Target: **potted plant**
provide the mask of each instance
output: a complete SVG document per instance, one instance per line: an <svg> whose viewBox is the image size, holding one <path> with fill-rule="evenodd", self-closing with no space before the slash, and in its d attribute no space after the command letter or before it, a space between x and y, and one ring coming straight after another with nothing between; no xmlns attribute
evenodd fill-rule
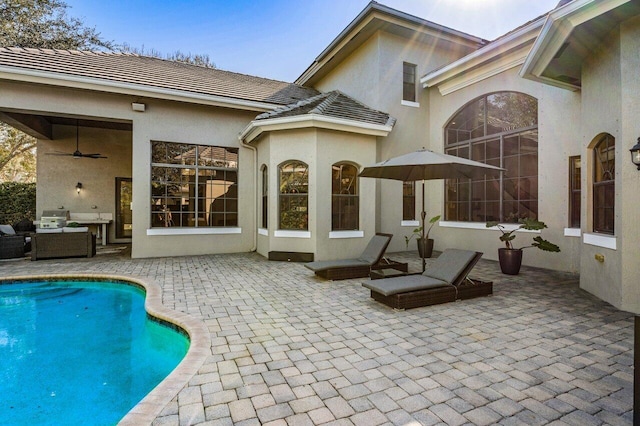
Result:
<svg viewBox="0 0 640 426"><path fill-rule="evenodd" d="M521 266L523 249L534 247L544 251L555 252L560 252L560 248L556 245L544 239L540 235L534 237L531 245L515 249L512 242L516 236L515 232L520 229L527 230L541 230L548 227L544 222L534 219L521 219L519 222L521 226L509 231L502 225L497 222L488 222L485 227L490 228L496 227L501 233L500 240L505 243L505 247L499 249L499 261L501 269L504 274L514 275L518 274Z"/></svg>
<svg viewBox="0 0 640 426"><path fill-rule="evenodd" d="M429 238L429 234L432 228L436 222L440 220L441 215L436 215L429 220L429 226L426 231L423 239L422 236L422 226L415 228L410 236L405 236L406 247L408 250L408 246L411 239L415 237L417 242L418 251L420 258L431 258L434 244L434 240Z"/></svg>

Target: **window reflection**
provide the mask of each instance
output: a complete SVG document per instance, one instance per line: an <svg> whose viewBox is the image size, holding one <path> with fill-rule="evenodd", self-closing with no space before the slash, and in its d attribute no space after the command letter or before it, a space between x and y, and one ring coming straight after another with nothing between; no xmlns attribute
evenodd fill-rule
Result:
<svg viewBox="0 0 640 426"><path fill-rule="evenodd" d="M538 218L538 152L537 99L524 94L513 92L500 92L487 95L470 102L451 119L445 128L445 153L507 169L501 179L485 178L469 180L448 180L446 184L445 199L446 207L445 216L447 220L485 222L489 221L514 222L524 218Z"/></svg>
<svg viewBox="0 0 640 426"><path fill-rule="evenodd" d="M151 184L152 190L152 227L221 227L238 226L237 166L238 162L238 149L234 148L153 141L151 146L152 150Z"/></svg>

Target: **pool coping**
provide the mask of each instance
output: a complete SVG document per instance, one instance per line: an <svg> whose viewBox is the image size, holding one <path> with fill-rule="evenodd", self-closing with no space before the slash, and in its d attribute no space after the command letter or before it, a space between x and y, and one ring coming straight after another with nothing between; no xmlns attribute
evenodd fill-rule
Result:
<svg viewBox="0 0 640 426"><path fill-rule="evenodd" d="M182 328L188 335L190 343L187 353L175 369L152 390L119 421L118 425L130 425L151 424L173 398L187 385L189 381L197 372L211 352L211 342L209 332L203 322L185 313L168 308L162 304L162 287L154 281L146 278L108 274L67 273L63 274L28 275L3 277L0 282L5 281L38 280L83 279L99 281L104 280L117 281L127 286L126 282L143 287L145 291L145 309L148 315Z"/></svg>

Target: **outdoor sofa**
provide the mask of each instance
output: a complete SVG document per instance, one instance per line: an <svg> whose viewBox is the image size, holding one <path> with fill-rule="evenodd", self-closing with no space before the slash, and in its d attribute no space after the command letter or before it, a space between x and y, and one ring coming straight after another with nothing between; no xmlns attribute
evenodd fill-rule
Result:
<svg viewBox="0 0 640 426"><path fill-rule="evenodd" d="M78 229L80 228L72 229L64 228L65 232L50 232L39 232L33 235L32 240L31 260L73 257L93 257L96 253L96 235L90 232L86 228Z"/></svg>
<svg viewBox="0 0 640 426"><path fill-rule="evenodd" d="M468 279L469 273L481 257L482 253L473 251L454 249L447 249L421 274L411 274L393 278L388 278L377 280L369 280L361 285L371 290L371 297L375 300L396 309L407 309L490 295L493 291L492 282Z"/></svg>
<svg viewBox="0 0 640 426"><path fill-rule="evenodd" d="M368 277L372 269L391 268L407 272L407 264L399 263L385 259L384 255L393 235L391 234L377 233L372 238L363 252L358 258L311 262L303 265L313 271L316 275L329 280L339 280L343 279Z"/></svg>
<svg viewBox="0 0 640 426"><path fill-rule="evenodd" d="M25 253L31 250L31 238L29 233L20 233L16 232L13 226L8 224L6 225L0 225L0 259L4 259L24 257Z"/></svg>

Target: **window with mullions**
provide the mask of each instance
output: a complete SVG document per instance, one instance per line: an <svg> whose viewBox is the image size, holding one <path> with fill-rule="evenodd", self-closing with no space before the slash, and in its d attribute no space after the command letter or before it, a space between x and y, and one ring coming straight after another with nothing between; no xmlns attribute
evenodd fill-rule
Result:
<svg viewBox="0 0 640 426"><path fill-rule="evenodd" d="M415 188L415 181L409 182L403 182L403 212L402 221L413 221L416 219L415 214L416 205Z"/></svg>
<svg viewBox="0 0 640 426"><path fill-rule="evenodd" d="M507 169L500 178L459 179L446 181L445 204L445 220L478 222L497 221L504 223L517 223L519 219L538 217L538 141L537 100L530 96L515 92L500 92L483 96L469 103L456 114L445 127L445 152L450 154Z"/></svg>
<svg viewBox="0 0 640 426"><path fill-rule="evenodd" d="M238 198L237 194L238 174L238 148L151 141L151 186L152 190L151 227L238 227Z"/></svg>
<svg viewBox="0 0 640 426"><path fill-rule="evenodd" d="M263 165L262 170L262 228L268 229L268 169L266 165Z"/></svg>
<svg viewBox="0 0 640 426"><path fill-rule="evenodd" d="M574 228L580 228L581 224L580 218L581 216L581 160L580 156L569 157L569 227Z"/></svg>
<svg viewBox="0 0 640 426"><path fill-rule="evenodd" d="M337 163L332 166L332 231L347 230L357 230L359 227L359 205L357 169L355 166L347 163Z"/></svg>
<svg viewBox="0 0 640 426"><path fill-rule="evenodd" d="M283 163L279 167L279 230L308 230L308 165L303 162L294 160Z"/></svg>
<svg viewBox="0 0 640 426"><path fill-rule="evenodd" d="M602 135L594 148L594 168L593 191L593 231L606 234L614 235L615 199L615 140L613 136L609 134Z"/></svg>
<svg viewBox="0 0 640 426"><path fill-rule="evenodd" d="M403 100L412 102L416 102L416 65L404 62L403 65Z"/></svg>

